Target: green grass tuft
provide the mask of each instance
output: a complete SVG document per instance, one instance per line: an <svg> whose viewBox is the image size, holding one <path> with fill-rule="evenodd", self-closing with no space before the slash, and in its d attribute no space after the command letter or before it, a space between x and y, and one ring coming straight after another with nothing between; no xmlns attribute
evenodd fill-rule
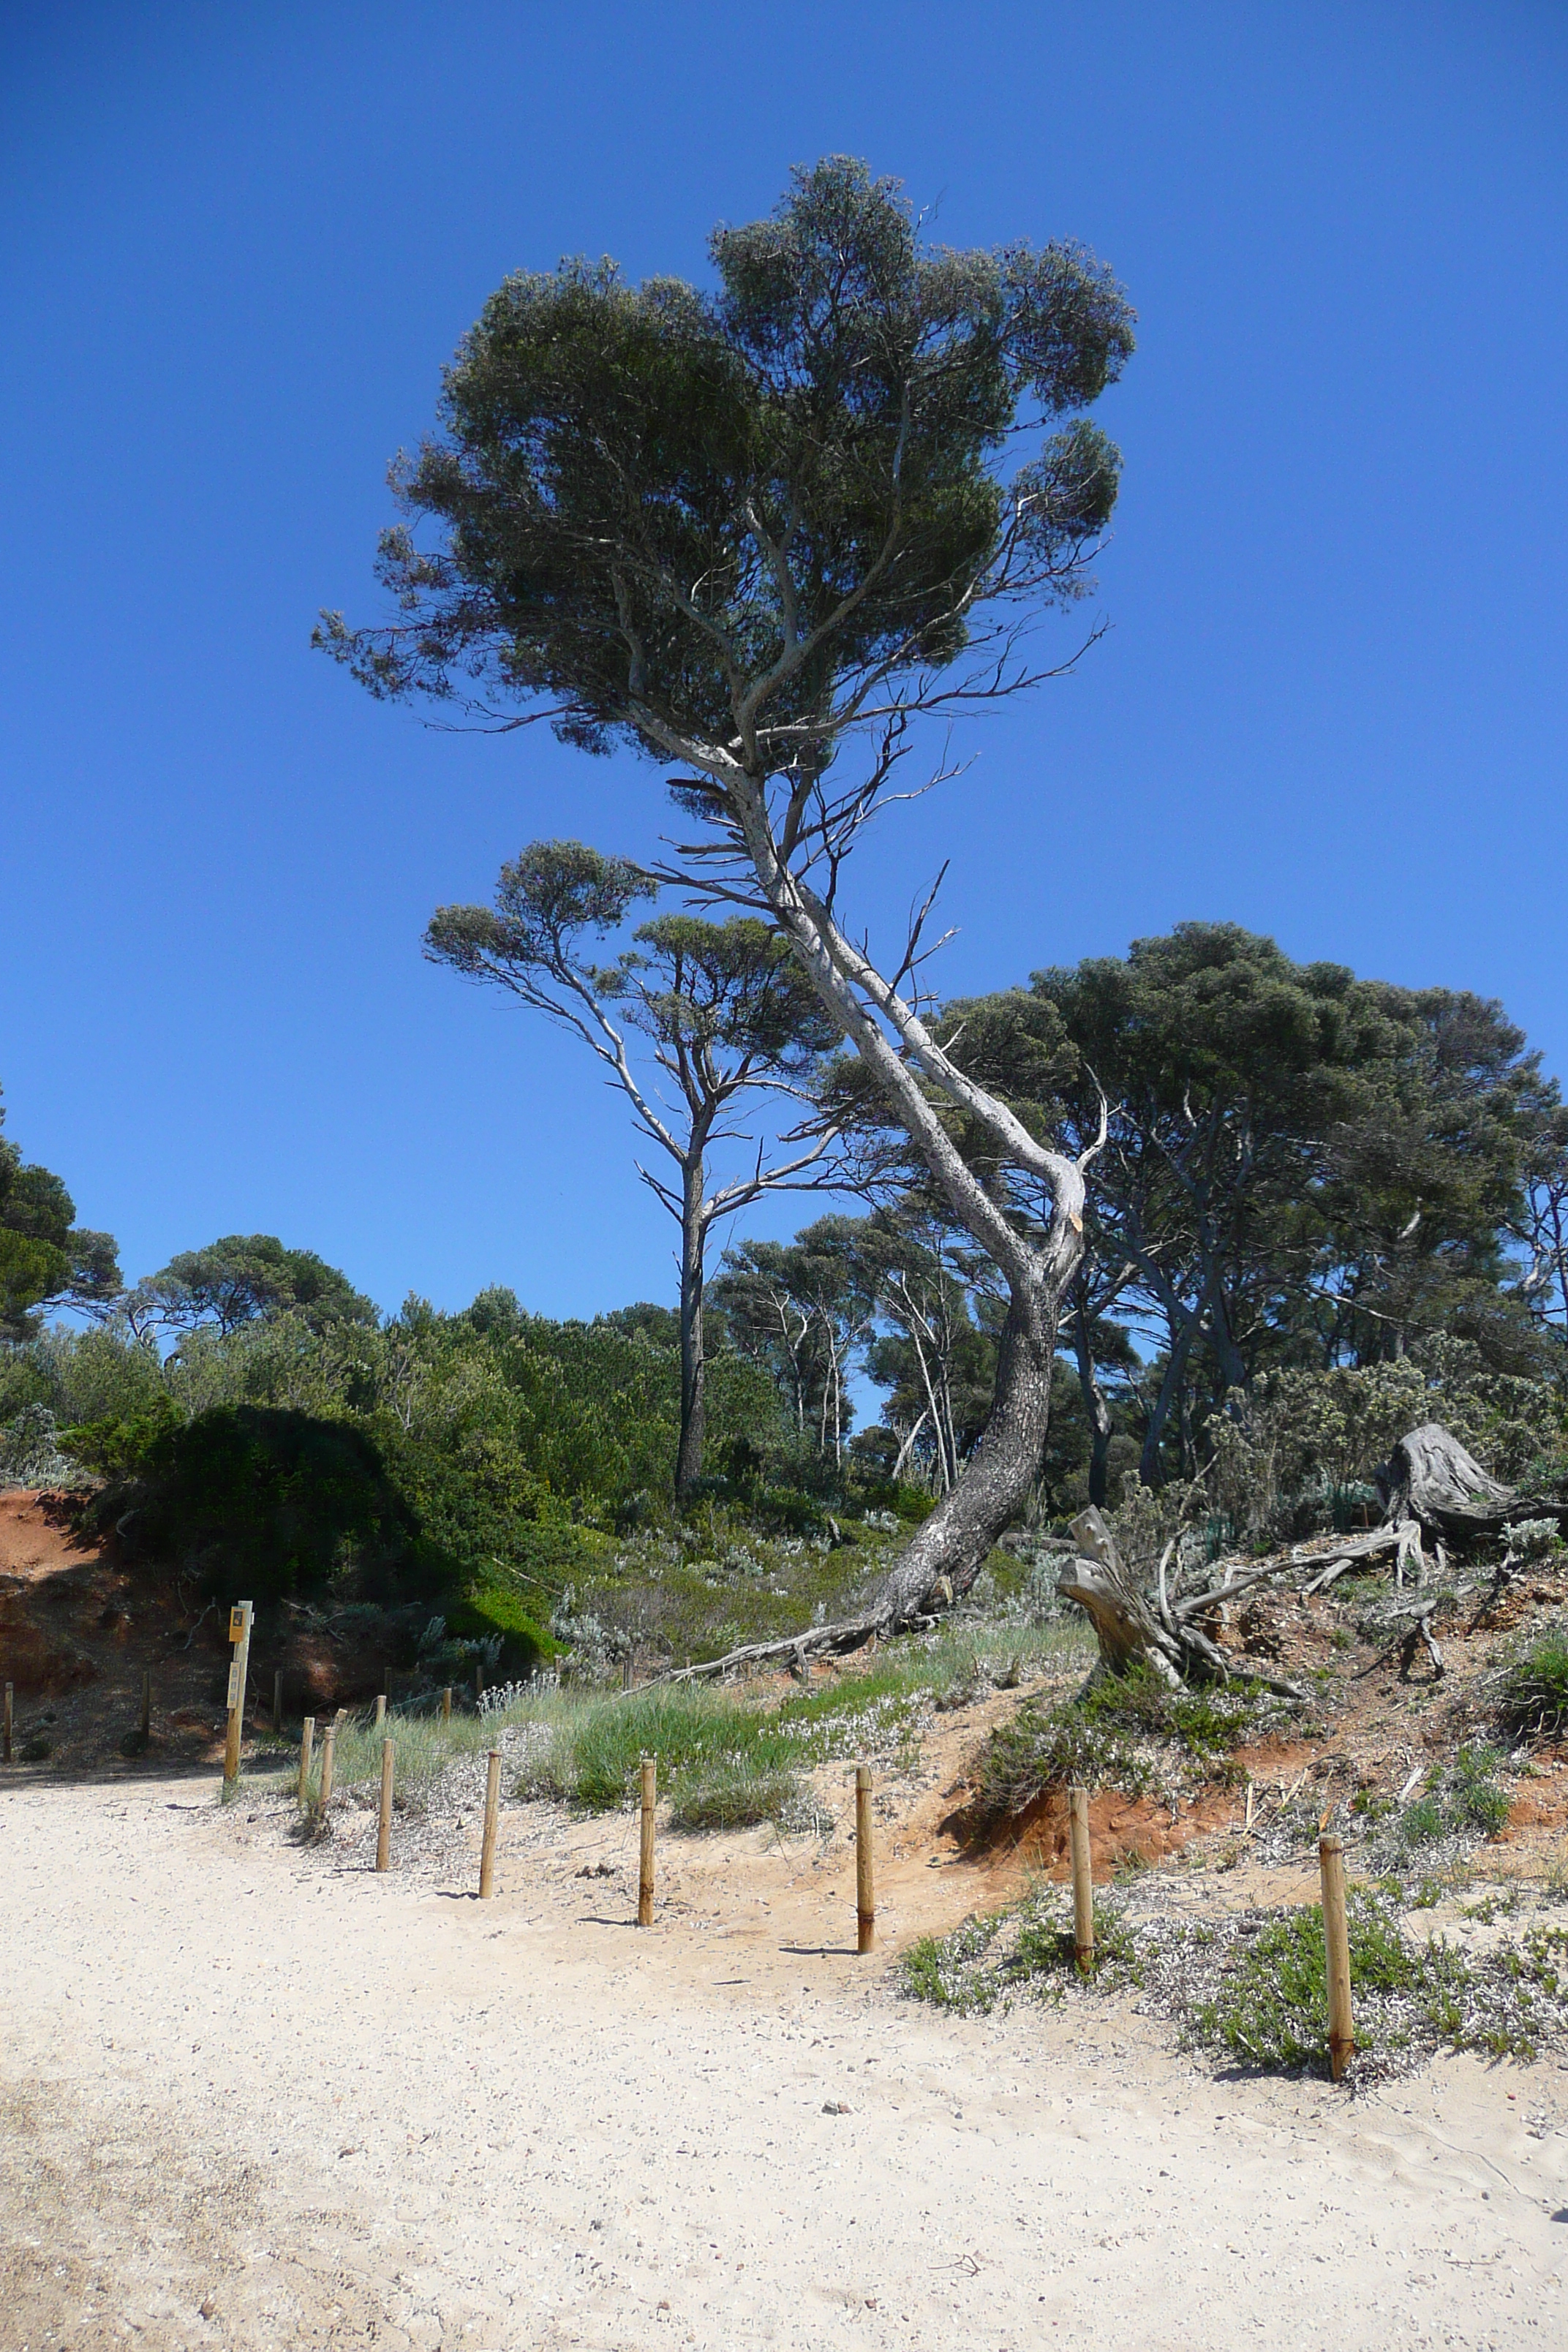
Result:
<svg viewBox="0 0 1568 2352"><path fill-rule="evenodd" d="M1516 1736L1531 1738L1552 1738L1568 1732L1568 1619L1544 1626L1507 1667L1500 1685L1498 1713L1504 1728Z"/></svg>
<svg viewBox="0 0 1568 2352"><path fill-rule="evenodd" d="M981 1762L975 1808L982 1818L997 1819L1020 1812L1050 1788L1076 1781L1089 1787L1112 1786L1132 1796L1143 1792L1155 1776L1149 1747L1163 1744L1206 1764L1258 1733L1263 1721L1278 1714L1279 1706L1249 1683L1203 1692L1173 1690L1144 1665L1121 1675L1099 1675L1078 1696L1048 1709L1027 1705L994 1733Z"/></svg>

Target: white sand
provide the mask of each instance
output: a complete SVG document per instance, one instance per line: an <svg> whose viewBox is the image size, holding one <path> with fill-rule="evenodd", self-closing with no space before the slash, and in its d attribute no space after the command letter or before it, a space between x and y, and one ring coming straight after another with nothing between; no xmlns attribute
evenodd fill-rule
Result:
<svg viewBox="0 0 1568 2352"><path fill-rule="evenodd" d="M861 1962L843 1951L849 1866L765 1854L760 1838L667 1850L668 1905L651 1934L626 1927L633 1825L619 1820L565 1832L539 1813L509 1812L500 1897L485 1906L417 1872L377 1877L280 1844L275 1821L214 1810L211 1778L88 1786L16 1781L0 1792L0 2343L10 2352L88 2352L95 2346L279 2347L323 2344L470 2347L729 2346L1016 2347L1509 2347L1568 2342L1568 2071L1454 2062L1353 2098L1318 2084L1219 2080L1174 2052L1164 2031L1101 2004L957 2022L896 1999L885 1953ZM961 1871L917 1878L914 1860L887 1874L891 1938L984 1896ZM574 1872L606 1854L621 1876L579 1881Z"/></svg>

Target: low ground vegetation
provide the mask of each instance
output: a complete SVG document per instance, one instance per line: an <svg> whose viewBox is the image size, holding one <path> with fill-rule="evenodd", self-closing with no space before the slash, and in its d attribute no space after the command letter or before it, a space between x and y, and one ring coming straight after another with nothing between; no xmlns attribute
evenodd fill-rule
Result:
<svg viewBox="0 0 1568 2352"><path fill-rule="evenodd" d="M983 2013L1020 1997L1057 2000L1131 1994L1138 2008L1175 2020L1190 2043L1263 2072L1328 2072L1326 1966L1321 1913L1318 1906L1239 1912L1205 1923L1131 1914L1114 1901L1099 1905L1096 1968L1086 1983L1076 1967L1069 1900L1058 1886L1038 1886L1013 1906L966 1921L950 1937L919 1940L901 1964L904 1988L910 1996L961 2013ZM1405 1924L1398 1886L1358 1885L1350 1893L1350 1946L1360 2074L1399 2072L1444 2046L1528 2060L1543 2043L1568 2044L1568 1925L1534 1925L1485 1954L1467 1954L1441 1936L1422 1936Z"/></svg>

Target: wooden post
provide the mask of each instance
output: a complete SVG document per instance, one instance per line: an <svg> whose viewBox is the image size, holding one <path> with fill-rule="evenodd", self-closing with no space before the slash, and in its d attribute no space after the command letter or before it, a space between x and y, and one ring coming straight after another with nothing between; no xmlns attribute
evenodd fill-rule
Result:
<svg viewBox="0 0 1568 2352"><path fill-rule="evenodd" d="M1088 1974L1094 1965L1094 1917L1088 1790L1076 1785L1069 1790L1071 1861L1073 1886L1075 1956L1079 1971Z"/></svg>
<svg viewBox="0 0 1568 2352"><path fill-rule="evenodd" d="M150 1738L152 1679L150 1669L143 1669L140 1727L141 1738L144 1740Z"/></svg>
<svg viewBox="0 0 1568 2352"><path fill-rule="evenodd" d="M482 1660L477 1660L475 1666L475 1703L477 1710L481 1706L484 1688Z"/></svg>
<svg viewBox="0 0 1568 2352"><path fill-rule="evenodd" d="M446 1686L443 1691L441 1711L441 1717L444 1723L450 1721L452 1707L452 1686Z"/></svg>
<svg viewBox="0 0 1568 2352"><path fill-rule="evenodd" d="M335 1722L326 1727L323 1737L320 1786L317 1803L318 1812L324 1818L332 1793L332 1790L336 1726Z"/></svg>
<svg viewBox="0 0 1568 2352"><path fill-rule="evenodd" d="M499 1810L501 1750L495 1748L489 1751L485 1808L479 1891L480 1899L490 1899L494 1890L494 1864Z"/></svg>
<svg viewBox="0 0 1568 2352"><path fill-rule="evenodd" d="M275 1733L281 1730L283 1717L283 1675L280 1668L274 1671L272 1717Z"/></svg>
<svg viewBox="0 0 1568 2352"><path fill-rule="evenodd" d="M394 1784L395 1755L394 1742L389 1738L383 1741L377 1846L375 1868L379 1872L387 1871L390 1861L390 1842Z"/></svg>
<svg viewBox="0 0 1568 2352"><path fill-rule="evenodd" d="M653 1925L655 1833L655 1810L657 1799L657 1761L655 1758L644 1757L640 1768L641 1810L637 1925L643 1928Z"/></svg>
<svg viewBox="0 0 1568 2352"><path fill-rule="evenodd" d="M386 1711L386 1695L384 1690L377 1694L375 1701L374 1724L379 1727L384 1723Z"/></svg>
<svg viewBox="0 0 1568 2352"><path fill-rule="evenodd" d="M7 1763L12 1762L13 1753L14 1713L14 1685L8 1680L5 1685L4 1702L3 1746L3 1760Z"/></svg>
<svg viewBox="0 0 1568 2352"><path fill-rule="evenodd" d="M1331 2076L1337 2083L1355 2049L1342 1837L1330 1833L1320 1840L1321 1893L1326 1953L1329 2014L1329 2040Z"/></svg>
<svg viewBox="0 0 1568 2352"><path fill-rule="evenodd" d="M254 1603L247 1600L232 1606L228 1638L237 1646L230 1670L227 1695L228 1715L224 1769L225 1783L234 1783L238 1774Z"/></svg>
<svg viewBox="0 0 1568 2352"><path fill-rule="evenodd" d="M872 1776L868 1766L858 1765L856 1771L856 1808L858 1953L864 1955L872 1949L875 1939L875 1907L872 1814Z"/></svg>
<svg viewBox="0 0 1568 2352"><path fill-rule="evenodd" d="M308 1802L309 1784L312 1754L315 1722L314 1717L307 1717L303 1719L300 1759L298 1801L301 1807Z"/></svg>

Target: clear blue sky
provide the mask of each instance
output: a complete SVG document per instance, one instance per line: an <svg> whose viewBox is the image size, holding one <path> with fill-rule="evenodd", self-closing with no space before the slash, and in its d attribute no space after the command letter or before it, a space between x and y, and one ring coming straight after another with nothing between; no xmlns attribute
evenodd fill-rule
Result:
<svg viewBox="0 0 1568 2352"><path fill-rule="evenodd" d="M0 6L0 407L5 450L0 738L0 1067L12 1137L68 1179L83 1221L118 1233L132 1276L223 1231L268 1230L321 1251L389 1306L412 1287L449 1307L501 1280L540 1311L580 1314L671 1289L668 1224L631 1177L626 1120L567 1042L421 962L419 931L436 902L486 895L500 859L543 832L643 853L663 822L657 771L581 761L543 736L454 737L372 703L307 646L318 605L371 618L386 460L429 424L442 362L502 274L576 251L616 253L629 272L702 273L709 226L767 210L794 163L839 150L901 177L954 244L1077 236L1113 265L1141 311L1141 350L1102 413L1125 450L1125 488L1099 602L1112 628L1076 676L973 732L970 775L885 831L859 887L866 919L888 924L950 850L948 991L997 985L1192 918L1231 919L1363 971L1495 992L1566 1071L1564 798L1568 16L1558 0L1285 0L777 6L327 0L31 7Z"/></svg>

